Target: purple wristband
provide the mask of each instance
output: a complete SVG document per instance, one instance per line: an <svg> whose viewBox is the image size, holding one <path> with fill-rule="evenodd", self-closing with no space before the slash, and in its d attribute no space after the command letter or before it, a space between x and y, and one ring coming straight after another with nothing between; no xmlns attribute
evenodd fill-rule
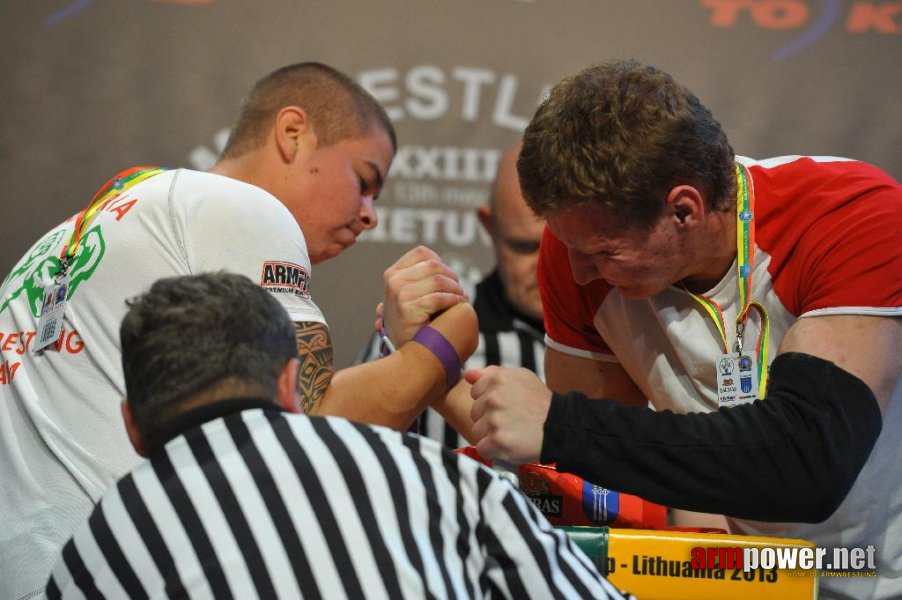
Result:
<svg viewBox="0 0 902 600"><path fill-rule="evenodd" d="M447 388L451 388L461 379L461 363L456 351L452 345L445 336L435 329L429 326L424 326L416 333L412 339L422 345L434 354L442 364L445 370Z"/></svg>

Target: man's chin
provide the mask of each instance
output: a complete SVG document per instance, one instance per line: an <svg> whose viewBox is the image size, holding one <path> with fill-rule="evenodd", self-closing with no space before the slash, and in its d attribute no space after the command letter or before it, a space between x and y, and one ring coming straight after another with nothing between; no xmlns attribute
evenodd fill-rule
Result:
<svg viewBox="0 0 902 600"><path fill-rule="evenodd" d="M338 243L333 244L326 248L316 252L313 251L309 251L310 255L311 264L317 264L336 257L342 253L348 247L354 243L352 241L351 244L345 245Z"/></svg>
<svg viewBox="0 0 902 600"><path fill-rule="evenodd" d="M535 303L512 300L508 298L508 300L513 307L515 309L524 316L541 321L543 317L541 305L536 306Z"/></svg>
<svg viewBox="0 0 902 600"><path fill-rule="evenodd" d="M348 248L355 244L358 234L349 229L345 228L338 233L335 238L336 244L341 247L339 252Z"/></svg>
<svg viewBox="0 0 902 600"><path fill-rule="evenodd" d="M641 300L646 299L654 295L656 292L648 287L638 286L621 286L616 285L612 286L620 293L620 295L626 298L634 300Z"/></svg>

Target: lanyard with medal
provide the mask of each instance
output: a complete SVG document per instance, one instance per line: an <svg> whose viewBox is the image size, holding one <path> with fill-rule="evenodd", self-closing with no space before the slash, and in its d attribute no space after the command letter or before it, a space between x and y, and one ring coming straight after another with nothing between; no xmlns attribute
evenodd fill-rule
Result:
<svg viewBox="0 0 902 600"><path fill-rule="evenodd" d="M161 167L139 166L122 171L108 181L95 194L85 209L76 216L75 226L60 255L60 267L51 281L44 286L43 302L36 330L37 337L33 352L39 352L57 341L62 333L62 325L69 288L69 270L75 260L82 237L96 214L110 200L134 185L164 171Z"/></svg>
<svg viewBox="0 0 902 600"><path fill-rule="evenodd" d="M769 328L769 318L764 305L750 299L754 261L755 229L753 221L755 197L752 181L745 167L737 164L737 210L736 215L737 237L737 261L739 301L739 308L735 322L736 339L730 352L725 321L720 306L708 297L689 293L705 310L712 319L722 339L724 352L716 362L718 407L729 407L750 402L765 396L767 384ZM760 332L753 352L743 346L743 337L746 321L752 309L759 313L761 323Z"/></svg>

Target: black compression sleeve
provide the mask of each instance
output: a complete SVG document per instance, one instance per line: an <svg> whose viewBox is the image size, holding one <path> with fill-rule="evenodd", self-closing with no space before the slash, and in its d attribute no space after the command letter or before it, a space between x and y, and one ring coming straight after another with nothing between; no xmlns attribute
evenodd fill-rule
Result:
<svg viewBox="0 0 902 600"><path fill-rule="evenodd" d="M592 400L579 393L555 394L544 427L541 462L556 462L560 470L573 473L597 484L677 508L765 521L820 522L829 517L844 499L868 457L883 424L874 394L861 380L828 361L803 353L784 353L772 362L768 397L753 403L710 413L677 414L624 405L612 400Z"/></svg>

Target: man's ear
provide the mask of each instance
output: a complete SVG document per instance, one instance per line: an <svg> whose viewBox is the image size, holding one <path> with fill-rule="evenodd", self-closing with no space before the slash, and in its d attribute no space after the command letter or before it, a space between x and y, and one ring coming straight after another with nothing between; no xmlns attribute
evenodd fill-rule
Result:
<svg viewBox="0 0 902 600"><path fill-rule="evenodd" d="M675 187L669 192L666 202L666 208L670 213L672 219L677 226L684 229L693 229L702 223L707 212L703 197L697 188L689 185L680 185Z"/></svg>
<svg viewBox="0 0 902 600"><path fill-rule="evenodd" d="M287 163L291 163L299 157L305 157L317 149L317 139L307 113L302 108L295 106L289 106L280 110L276 117L273 134L281 158Z"/></svg>
<svg viewBox="0 0 902 600"><path fill-rule="evenodd" d="M292 413L302 413L302 408L297 387L297 381L299 374L300 361L296 358L292 358L285 363L277 378L276 399L278 404L286 411Z"/></svg>
<svg viewBox="0 0 902 600"><path fill-rule="evenodd" d="M121 411L127 434L136 452L142 457L146 457L148 453L146 446L138 428L126 397L121 403Z"/></svg>
<svg viewBox="0 0 902 600"><path fill-rule="evenodd" d="M490 236L494 237L494 222L492 210L488 205L480 205L476 210L478 218L483 228Z"/></svg>

